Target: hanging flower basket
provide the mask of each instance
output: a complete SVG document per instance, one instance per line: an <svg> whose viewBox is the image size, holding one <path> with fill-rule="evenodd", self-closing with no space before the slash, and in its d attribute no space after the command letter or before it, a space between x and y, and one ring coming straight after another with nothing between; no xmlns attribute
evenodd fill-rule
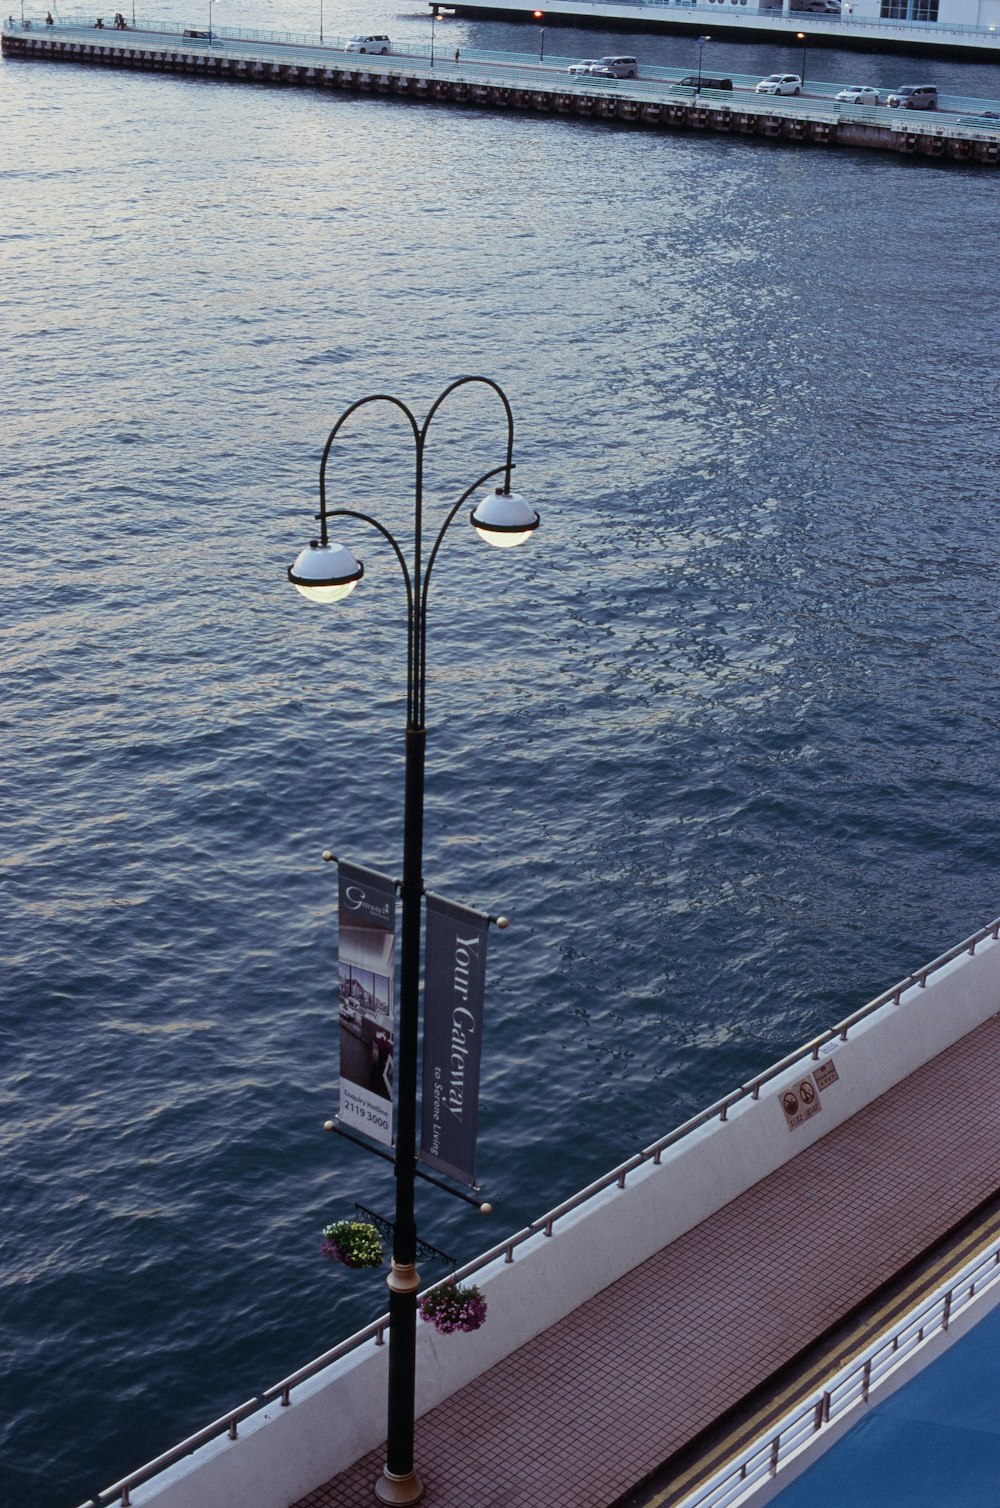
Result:
<svg viewBox="0 0 1000 1508"><path fill-rule="evenodd" d="M418 1300L418 1310L423 1320L434 1325L438 1332L444 1334L460 1331L469 1332L479 1329L485 1321L488 1304L478 1288L473 1285L462 1286L450 1279L443 1284L423 1294Z"/></svg>
<svg viewBox="0 0 1000 1508"><path fill-rule="evenodd" d="M374 1225L359 1221L341 1221L330 1224L323 1229L324 1241L322 1255L325 1259L338 1261L352 1268L377 1268L382 1265L384 1253L382 1238Z"/></svg>

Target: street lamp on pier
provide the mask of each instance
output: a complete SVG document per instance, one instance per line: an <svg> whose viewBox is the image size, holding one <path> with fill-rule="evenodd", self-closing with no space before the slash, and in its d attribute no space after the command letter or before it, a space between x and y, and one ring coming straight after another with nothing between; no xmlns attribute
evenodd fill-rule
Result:
<svg viewBox="0 0 1000 1508"><path fill-rule="evenodd" d="M696 97L700 95L702 76L702 56L705 45L711 40L710 35L702 35L697 39L698 51L698 62L696 92Z"/></svg>
<svg viewBox="0 0 1000 1508"><path fill-rule="evenodd" d="M464 376L448 385L434 402L421 426L405 403L387 394L373 394L348 406L330 431L323 452L319 472L320 536L301 551L288 573L289 581L312 602L333 603L344 599L364 576L363 563L346 547L329 539L329 520L352 517L373 528L389 543L399 565L406 596L406 710L399 1033L396 1059L398 1120L395 1153L396 1200L390 1272L387 1449L384 1470L373 1488L378 1501L401 1508L419 1502L424 1490L413 1461L417 1301L420 1279L416 1266L417 1235L414 1208L416 1153L416 1096L420 993L425 743L426 627L430 579L446 533L462 507L478 489L500 476L500 485L486 490L471 509L470 520L480 538L494 546L507 547L525 543L539 525L539 515L511 485L513 462L513 417L509 401L497 383L483 376ZM410 423L415 449L413 544L410 560L392 532L374 517L352 508L328 508L325 478L332 447L345 422L363 406L378 402L393 405ZM448 512L426 552L423 509L424 456L429 426L445 400L455 391L472 384L482 384L500 397L506 416L506 459L473 482Z"/></svg>
<svg viewBox="0 0 1000 1508"><path fill-rule="evenodd" d="M431 68L434 68L435 56L435 27L438 16L436 8L431 11L431 40L430 63Z"/></svg>
<svg viewBox="0 0 1000 1508"><path fill-rule="evenodd" d="M801 31L796 33L797 39L802 45L801 49L802 55L800 71L800 76L802 93L805 94L806 72L806 61L808 41L807 35Z"/></svg>
<svg viewBox="0 0 1000 1508"><path fill-rule="evenodd" d="M540 50L539 54L540 62L544 61L544 46L545 30L544 25L540 27ZM540 23L544 18L544 12L537 9L533 11L533 18Z"/></svg>

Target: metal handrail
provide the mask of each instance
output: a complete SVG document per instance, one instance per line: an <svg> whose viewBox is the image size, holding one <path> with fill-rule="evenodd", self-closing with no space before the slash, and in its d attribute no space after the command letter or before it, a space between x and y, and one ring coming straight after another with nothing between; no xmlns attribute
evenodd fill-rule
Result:
<svg viewBox="0 0 1000 1508"><path fill-rule="evenodd" d="M782 1420L778 1430L753 1442L721 1471L682 1500L678 1508L725 1508L754 1486L775 1476L785 1461L826 1426L860 1403L867 1403L880 1384L911 1355L942 1331L947 1331L955 1316L1000 1281L1000 1237L961 1270L946 1288L939 1288L896 1329L883 1335L830 1382Z"/></svg>

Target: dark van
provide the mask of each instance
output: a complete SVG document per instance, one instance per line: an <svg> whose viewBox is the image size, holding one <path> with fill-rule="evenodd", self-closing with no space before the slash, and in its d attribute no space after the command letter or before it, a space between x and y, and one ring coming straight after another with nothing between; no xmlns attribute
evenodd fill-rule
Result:
<svg viewBox="0 0 1000 1508"><path fill-rule="evenodd" d="M731 91L734 87L730 78L708 76L703 74L700 78L696 75L687 75L679 81L681 85L708 90Z"/></svg>

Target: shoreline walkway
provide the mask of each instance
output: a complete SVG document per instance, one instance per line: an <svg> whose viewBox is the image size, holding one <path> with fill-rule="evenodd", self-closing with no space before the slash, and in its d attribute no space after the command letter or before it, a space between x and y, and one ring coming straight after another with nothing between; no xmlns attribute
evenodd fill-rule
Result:
<svg viewBox="0 0 1000 1508"><path fill-rule="evenodd" d="M660 1503L674 1463L687 1459L693 1447L823 1339L831 1340L857 1312L996 1196L1000 1183L1000 1019L997 1014L798 1155L419 1419L415 1430L415 1464L424 1484L426 1508L602 1508L639 1499L636 1489L656 1481ZM381 1447L300 1500L292 1508L370 1508L385 1454Z"/></svg>

